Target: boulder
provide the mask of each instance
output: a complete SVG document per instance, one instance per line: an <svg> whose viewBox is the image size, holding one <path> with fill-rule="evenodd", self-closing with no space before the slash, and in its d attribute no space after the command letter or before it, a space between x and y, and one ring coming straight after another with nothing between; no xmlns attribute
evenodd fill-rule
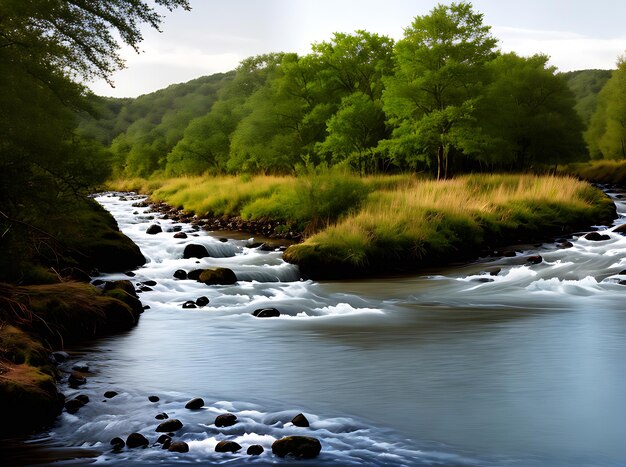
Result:
<svg viewBox="0 0 626 467"><path fill-rule="evenodd" d="M543 259L541 255L534 255L527 257L527 263L532 264L539 264L543 262Z"/></svg>
<svg viewBox="0 0 626 467"><path fill-rule="evenodd" d="M310 425L308 420L305 416L304 414L300 413L294 417L291 422L294 425L298 427L309 427Z"/></svg>
<svg viewBox="0 0 626 467"><path fill-rule="evenodd" d="M161 399L158 396L152 395L148 397L148 399L149 401L154 403L159 401Z"/></svg>
<svg viewBox="0 0 626 467"><path fill-rule="evenodd" d="M123 439L122 439L119 437L114 437L116 438L111 439L110 443L112 446L114 450L120 450L124 448L126 444Z"/></svg>
<svg viewBox="0 0 626 467"><path fill-rule="evenodd" d="M261 454L264 452L264 448L260 445L250 445L247 450L247 454L250 455L256 456Z"/></svg>
<svg viewBox="0 0 626 467"><path fill-rule="evenodd" d="M187 274L187 279L192 280L199 280L200 275L204 272L204 269L195 269L197 270L193 270L188 273Z"/></svg>
<svg viewBox="0 0 626 467"><path fill-rule="evenodd" d="M319 440L313 437L299 436L288 436L275 441L272 445L272 452L281 458L290 455L299 458L313 458L319 455L321 451L321 444Z"/></svg>
<svg viewBox="0 0 626 467"><path fill-rule="evenodd" d="M106 281L103 285L103 290L108 291L116 290L120 290L124 292L130 296L137 298L137 294L133 285L129 280L116 280L114 281Z"/></svg>
<svg viewBox="0 0 626 467"><path fill-rule="evenodd" d="M177 232L172 236L175 238L180 239L184 239L188 238L187 234L183 232Z"/></svg>
<svg viewBox="0 0 626 467"><path fill-rule="evenodd" d="M586 239L592 241L602 241L609 240L610 236L605 234L601 234L598 232L590 232L583 237Z"/></svg>
<svg viewBox="0 0 626 467"><path fill-rule="evenodd" d="M189 447L187 443L183 441L177 441L175 442L171 442L170 447L169 445L168 451L174 452L183 453L189 452Z"/></svg>
<svg viewBox="0 0 626 467"><path fill-rule="evenodd" d="M217 267L203 270L197 280L207 285L231 285L237 283L237 278L234 272L230 269Z"/></svg>
<svg viewBox="0 0 626 467"><path fill-rule="evenodd" d="M174 272L173 277L180 280L186 280L188 277L187 272L183 270L179 269Z"/></svg>
<svg viewBox="0 0 626 467"><path fill-rule="evenodd" d="M74 388L79 386L82 385L86 384L87 380L86 379L81 373L74 371L70 374L70 375L68 379L69 386Z"/></svg>
<svg viewBox="0 0 626 467"><path fill-rule="evenodd" d="M189 244L185 246L183 253L183 258L187 259L192 258L203 258L209 256L207 249L203 245L197 244Z"/></svg>
<svg viewBox="0 0 626 467"><path fill-rule="evenodd" d="M192 410L194 410L202 408L205 404L202 398L195 398L189 401L186 403L185 408Z"/></svg>
<svg viewBox="0 0 626 467"><path fill-rule="evenodd" d="M139 433L134 432L136 433L132 433L127 437L126 444L129 448L146 447L149 445L149 441L142 435Z"/></svg>
<svg viewBox="0 0 626 467"><path fill-rule="evenodd" d="M501 268L496 266L492 266L492 267L485 268L482 272L488 274L492 276L496 276L501 272Z"/></svg>
<svg viewBox="0 0 626 467"><path fill-rule="evenodd" d="M146 232L147 234L154 235L162 232L162 229L160 225L156 224L152 224L147 228Z"/></svg>
<svg viewBox="0 0 626 467"><path fill-rule="evenodd" d="M182 422L179 421L181 420L175 419L170 419L165 421L158 425L156 429L157 432L165 432L167 433L176 431L180 430L183 426Z"/></svg>
<svg viewBox="0 0 626 467"><path fill-rule="evenodd" d="M227 427L232 426L237 423L237 418L234 414L228 413L224 414L222 414L217 416L215 420L215 425L218 427Z"/></svg>
<svg viewBox="0 0 626 467"><path fill-rule="evenodd" d="M624 235L625 233L626 235L626 224L622 224L613 229L613 232L619 233Z"/></svg>
<svg viewBox="0 0 626 467"><path fill-rule="evenodd" d="M279 317L280 315L280 311L274 308L264 308L260 309L256 309L252 314L256 317L261 318L275 317Z"/></svg>
<svg viewBox="0 0 626 467"><path fill-rule="evenodd" d="M141 285L149 286L152 287L157 285L157 282L153 280L149 280L141 282Z"/></svg>
<svg viewBox="0 0 626 467"><path fill-rule="evenodd" d="M197 308L197 307L194 301L193 301L190 300L183 303L182 308L189 309Z"/></svg>
<svg viewBox="0 0 626 467"><path fill-rule="evenodd" d="M471 282L483 283L487 283L494 282L494 279L489 277L479 277L471 279Z"/></svg>
<svg viewBox="0 0 626 467"><path fill-rule="evenodd" d="M574 246L573 243L569 241L567 241L557 244L558 248L563 249L571 248Z"/></svg>
<svg viewBox="0 0 626 467"><path fill-rule="evenodd" d="M169 449L169 448L171 444L171 437L167 436L169 437L163 441L162 445L162 449L164 450Z"/></svg>
<svg viewBox="0 0 626 467"><path fill-rule="evenodd" d="M169 418L169 416L165 413L160 413L155 416L155 419L160 420L165 420Z"/></svg>
<svg viewBox="0 0 626 467"><path fill-rule="evenodd" d="M204 296L200 296L202 297L197 298L195 302L195 304L199 307L203 307L209 304L210 301L209 301L208 297Z"/></svg>
<svg viewBox="0 0 626 467"><path fill-rule="evenodd" d="M89 397L86 395L82 394L76 396L75 399L81 402L85 405L89 402Z"/></svg>
<svg viewBox="0 0 626 467"><path fill-rule="evenodd" d="M218 452L224 453L229 452L234 453L240 450L241 450L241 446L237 443L233 441L219 441L215 447L215 451Z"/></svg>
<svg viewBox="0 0 626 467"><path fill-rule="evenodd" d="M164 435L160 435L156 442L158 444L165 444L163 443L170 441L171 443L171 438L169 435L163 434Z"/></svg>
<svg viewBox="0 0 626 467"><path fill-rule="evenodd" d="M83 402L77 399L72 399L66 402L65 402L64 406L67 412L71 414L75 414L81 408L85 405Z"/></svg>

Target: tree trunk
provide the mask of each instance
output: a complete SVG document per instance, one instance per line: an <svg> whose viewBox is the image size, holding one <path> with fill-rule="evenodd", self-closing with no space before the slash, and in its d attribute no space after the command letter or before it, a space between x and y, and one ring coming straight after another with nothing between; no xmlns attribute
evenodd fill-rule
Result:
<svg viewBox="0 0 626 467"><path fill-rule="evenodd" d="M442 163L444 155L444 149L443 145L439 145L437 151L437 180L440 180L441 176Z"/></svg>

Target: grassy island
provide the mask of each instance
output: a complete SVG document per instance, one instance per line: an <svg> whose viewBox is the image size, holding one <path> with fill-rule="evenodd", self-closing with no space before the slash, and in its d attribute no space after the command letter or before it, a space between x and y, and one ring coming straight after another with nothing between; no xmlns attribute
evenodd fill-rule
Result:
<svg viewBox="0 0 626 467"><path fill-rule="evenodd" d="M362 177L334 171L318 172L298 177L190 177L170 179L129 180L112 183L116 189L133 189L150 193L153 199L193 212L200 217L240 216L245 220L275 222L277 232L295 230L304 233L304 241L288 248L284 255L285 260L299 265L304 273L313 278L355 277L375 274L413 271L426 266L438 265L474 257L483 251L507 245L547 239L552 236L564 235L597 223L608 222L614 218L615 206L602 191L582 181L569 177L522 175L469 175L443 181L425 180L414 176Z"/></svg>

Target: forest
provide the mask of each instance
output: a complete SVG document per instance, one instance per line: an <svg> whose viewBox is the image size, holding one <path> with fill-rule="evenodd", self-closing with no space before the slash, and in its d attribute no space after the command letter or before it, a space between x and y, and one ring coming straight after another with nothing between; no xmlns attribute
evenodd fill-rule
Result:
<svg viewBox="0 0 626 467"><path fill-rule="evenodd" d="M310 54L274 53L247 58L232 72L204 77L133 99L91 97L98 112L95 118L84 114L77 132L85 138L96 140L106 148L114 177L137 177L235 173L294 174L298 166L340 166L361 174L420 172L440 178L471 172L540 170L547 166L597 158L622 158L619 149L624 132L619 130L620 100L612 97L622 92L619 82L626 70L622 60L606 89L612 71L599 70L559 73L544 55L525 57L499 51L497 40L468 3L436 7L430 14L416 18L405 31L404 38L396 42L388 37L361 30L350 33L335 33L331 39L312 44ZM601 103L596 113L596 98Z"/></svg>

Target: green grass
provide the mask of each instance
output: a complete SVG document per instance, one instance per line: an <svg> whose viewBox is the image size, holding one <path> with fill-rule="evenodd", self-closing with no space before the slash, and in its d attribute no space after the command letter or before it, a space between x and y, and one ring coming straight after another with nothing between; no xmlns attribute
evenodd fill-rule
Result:
<svg viewBox="0 0 626 467"><path fill-rule="evenodd" d="M564 172L594 183L613 184L622 184L626 183L626 161L608 160L600 160L587 163L572 164L561 169Z"/></svg>
<svg viewBox="0 0 626 467"><path fill-rule="evenodd" d="M312 276L323 277L333 276L333 271L340 275L367 272L401 271L467 258L484 248L546 237L551 234L570 231L577 227L613 217L613 205L601 191L573 178L502 175L473 175L445 181L413 181L400 188L372 193L360 211L308 238L304 243L290 247L285 253L285 260L298 264Z"/></svg>
<svg viewBox="0 0 626 467"><path fill-rule="evenodd" d="M152 191L153 198L202 214L219 215L240 215L246 219L270 219L290 222L310 235L303 243L291 247L284 253L285 260L295 263L312 276L322 277L409 270L470 257L483 249L566 233L603 220L610 220L614 213L613 204L601 191L572 177L559 177L524 175L471 175L443 181L423 180L410 175L360 178L343 172L320 170L306 173L298 177L253 177L249 179L234 177L166 179ZM139 185L148 186L155 181L144 181ZM123 184L115 183L115 189L121 189Z"/></svg>

